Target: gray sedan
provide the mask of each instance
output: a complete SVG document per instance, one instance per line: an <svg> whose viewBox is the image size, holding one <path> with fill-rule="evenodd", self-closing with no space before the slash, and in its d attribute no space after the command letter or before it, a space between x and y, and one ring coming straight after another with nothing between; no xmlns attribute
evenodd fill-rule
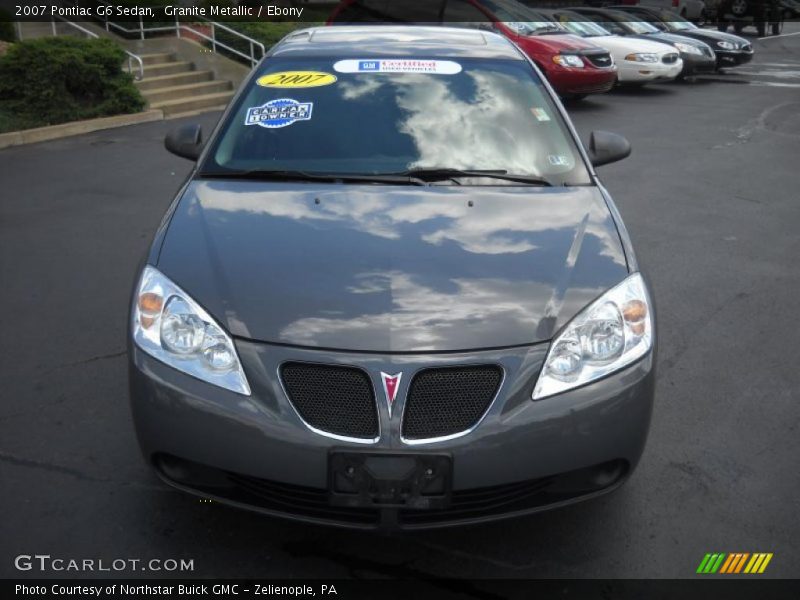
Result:
<svg viewBox="0 0 800 600"><path fill-rule="evenodd" d="M166 483L190 493L271 515L356 528L419 528L470 523L524 514L590 498L617 488L633 473L646 441L653 402L656 329L652 300L621 218L593 168L628 156L631 146L618 135L595 131L585 149L547 80L518 48L494 33L465 29L363 26L309 29L293 33L273 48L241 88L205 144L198 126L183 126L166 137L168 150L197 162L167 212L136 277L129 318L129 374L133 417L144 457Z"/></svg>

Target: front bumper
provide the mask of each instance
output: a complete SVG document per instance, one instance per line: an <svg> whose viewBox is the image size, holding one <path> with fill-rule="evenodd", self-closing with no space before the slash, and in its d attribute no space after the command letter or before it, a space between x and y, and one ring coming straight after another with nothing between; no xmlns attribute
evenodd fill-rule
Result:
<svg viewBox="0 0 800 600"><path fill-rule="evenodd" d="M752 49L748 51L740 50L734 50L730 51L726 50L716 49L715 51L717 58L717 67L719 68L736 66L748 63L752 60L754 53Z"/></svg>
<svg viewBox="0 0 800 600"><path fill-rule="evenodd" d="M249 398L207 384L168 367L131 345L129 351L131 405L139 442L147 461L171 485L218 501L272 515L325 524L364 528L421 528L472 523L530 513L592 497L618 487L631 473L643 450L651 416L655 375L653 352L622 371L587 386L536 402L529 400L548 345L464 354L401 355L349 354L237 341L237 347L253 393ZM408 372L401 386L392 419L378 393L381 437L369 445L336 440L312 431L298 416L283 391L277 374L279 365L287 360L359 366L367 371L379 390L378 373ZM343 508L327 502L330 452L355 450L377 453L444 454L452 458L452 503L446 508L431 510L373 507ZM401 439L398 426L407 385L418 368L471 364L500 364L506 375L500 391L476 429L457 439L410 446Z"/></svg>
<svg viewBox="0 0 800 600"><path fill-rule="evenodd" d="M711 73L715 71L717 67L717 61L716 56L696 55L685 53L681 53L681 57L683 61L683 69L680 74L683 76L690 76L703 73Z"/></svg>
<svg viewBox="0 0 800 600"><path fill-rule="evenodd" d="M617 67L601 68L590 67L578 68L559 67L555 65L546 72L546 77L557 93L563 97L609 92L616 83L617 75Z"/></svg>
<svg viewBox="0 0 800 600"><path fill-rule="evenodd" d="M663 62L649 63L630 61L625 60L619 64L619 79L620 83L644 83L656 81L666 81L674 79L681 74L683 67L682 59L672 64L664 64Z"/></svg>

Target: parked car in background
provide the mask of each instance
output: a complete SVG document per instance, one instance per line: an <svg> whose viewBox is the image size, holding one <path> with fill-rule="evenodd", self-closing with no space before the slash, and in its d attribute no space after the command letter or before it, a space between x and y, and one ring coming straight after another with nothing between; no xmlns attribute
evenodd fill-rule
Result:
<svg viewBox="0 0 800 600"><path fill-rule="evenodd" d="M448 0L443 9L440 2L400 2L396 0L343 0L334 10L328 21L329 25L368 23L421 23L442 22L457 26L483 29L500 33L518 45L537 65L560 96L575 99L582 98L589 94L608 92L614 85L617 77L617 69L607 50L568 32L539 17L528 8L514 0Z"/></svg>
<svg viewBox="0 0 800 600"><path fill-rule="evenodd" d="M632 37L668 44L678 51L683 62L683 69L680 76L685 77L701 73L712 72L716 70L716 57L714 52L708 44L688 37L662 31L646 21L638 20L630 14L613 10L583 7L571 9L586 18L598 23L611 33L616 35Z"/></svg>
<svg viewBox="0 0 800 600"><path fill-rule="evenodd" d="M800 0L779 0L781 11L783 15L784 20L800 18Z"/></svg>
<svg viewBox="0 0 800 600"><path fill-rule="evenodd" d="M706 3L702 0L639 0L638 6L648 7L656 9L671 9L687 19L695 21L703 19L706 7Z"/></svg>
<svg viewBox="0 0 800 600"><path fill-rule="evenodd" d="M754 54L753 45L746 39L729 33L701 28L671 11L626 5L610 7L631 14L644 20L663 31L695 39L708 44L715 53L717 61L717 68L734 66L750 62Z"/></svg>
<svg viewBox="0 0 800 600"><path fill-rule="evenodd" d="M660 42L654 42L634 37L613 35L597 23L587 20L584 16L568 10L556 9L540 9L540 13L553 20L572 33L583 37L607 49L611 54L618 69L618 83L623 84L645 84L651 82L673 80L680 74L683 68L683 63L674 47Z"/></svg>
<svg viewBox="0 0 800 600"><path fill-rule="evenodd" d="M754 26L760 38L766 36L768 31L775 35L780 34L783 26L784 12L779 0L722 0L718 6L717 21L719 31L726 31L731 23L735 32L740 34L746 26Z"/></svg>

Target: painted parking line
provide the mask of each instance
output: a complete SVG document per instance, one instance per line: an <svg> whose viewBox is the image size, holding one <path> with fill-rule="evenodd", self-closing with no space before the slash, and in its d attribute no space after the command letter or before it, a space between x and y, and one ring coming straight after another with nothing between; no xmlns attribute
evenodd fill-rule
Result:
<svg viewBox="0 0 800 600"><path fill-rule="evenodd" d="M794 32L792 33L782 34L774 36L760 37L756 39L760 40L766 40L777 39L777 38L793 36L800 35L800 32Z"/></svg>

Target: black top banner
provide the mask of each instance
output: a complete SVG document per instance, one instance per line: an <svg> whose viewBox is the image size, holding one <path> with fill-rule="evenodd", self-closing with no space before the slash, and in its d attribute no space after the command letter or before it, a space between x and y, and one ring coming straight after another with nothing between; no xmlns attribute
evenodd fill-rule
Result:
<svg viewBox="0 0 800 600"><path fill-rule="evenodd" d="M672 19L681 22L684 18L700 24L717 23L729 24L796 20L800 14L800 2L796 0L748 0L744 3L733 0L709 0L704 7L688 10L665 0L342 0L111 0L0 0L0 20L45 21L64 19L79 21L166 23L184 20L295 22L300 23L395 23L469 23L558 21L567 10L569 19L600 23L609 20L601 14L571 13L574 8L613 9L615 20L644 21L654 23Z"/></svg>

